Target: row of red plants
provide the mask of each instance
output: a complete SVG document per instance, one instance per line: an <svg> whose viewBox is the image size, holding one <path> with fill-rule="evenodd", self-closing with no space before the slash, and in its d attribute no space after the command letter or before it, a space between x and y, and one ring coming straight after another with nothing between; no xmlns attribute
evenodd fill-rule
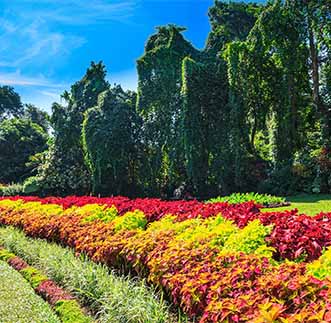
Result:
<svg viewBox="0 0 331 323"><path fill-rule="evenodd" d="M140 210L144 213L149 223L160 219L166 215L171 214L177 216L179 220L191 219L200 216L203 218L207 218L221 213L229 217L236 215L244 218L248 216L252 217L259 212L259 206L252 202L245 203L238 205L223 203L204 203L196 200L186 201L166 201L155 198L145 198L131 199L121 196L106 198L101 198L89 196L84 196L80 197L76 196L60 197L51 197L41 198L33 196L17 196L13 197L5 197L0 199L22 200L26 202L39 202L43 204L55 204L60 205L65 209L75 206L80 207L89 204L95 204L111 206L115 206L121 215L129 211Z"/></svg>
<svg viewBox="0 0 331 323"><path fill-rule="evenodd" d="M0 207L0 223L21 227L29 235L58 242L74 248L79 253L85 253L94 260L113 267L122 268L148 278L154 284L163 288L166 294L191 317L199 317L201 323L216 322L253 322L257 323L274 322L292 323L299 322L331 322L331 285L329 280L318 280L306 274L305 264L284 263L279 266L274 266L271 260L265 257L240 253L220 255L218 249L203 241L198 244L173 244L177 232L171 228L158 230L158 222L152 227L142 230L132 230L115 232L112 224L99 221L83 222L84 217L73 210L65 215L59 214L51 215L47 212L23 209L19 207ZM276 225L268 239L270 243L289 244L288 250L293 245L295 237L304 235L303 230L312 223L324 225L321 230L330 228L330 218L327 213L312 218L298 215L296 211L290 212L263 214L259 212L236 212L236 207L241 210L254 204L246 204L240 206L232 207L225 217L233 220L238 226L243 227L250 221L257 218L265 225L272 223ZM327 244L326 236L316 234L312 242ZM310 253L309 241L305 240L296 251L304 246L305 252ZM311 258L316 258L314 244ZM182 212L177 219L183 220Z"/></svg>

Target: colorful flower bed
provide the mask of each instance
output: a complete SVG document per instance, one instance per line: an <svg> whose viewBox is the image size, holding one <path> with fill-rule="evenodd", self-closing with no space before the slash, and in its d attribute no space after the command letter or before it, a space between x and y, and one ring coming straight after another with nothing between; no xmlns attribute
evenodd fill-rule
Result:
<svg viewBox="0 0 331 323"><path fill-rule="evenodd" d="M23 260L12 253L0 247L0 260L5 261L22 275L30 284L34 289L37 294L41 296L54 308L55 312L62 322L71 323L93 323L92 319L83 312L78 302L74 298L46 276L35 268L30 266Z"/></svg>
<svg viewBox="0 0 331 323"><path fill-rule="evenodd" d="M171 312L166 303L155 290L147 286L143 280L131 279L110 271L108 267L91 261L84 256L77 257L74 251L55 243L51 243L45 240L28 237L20 230L16 228L8 226L0 227L0 245L4 246L9 251L20 257L27 263L44 273L57 284L76 297L84 307L86 307L98 323L115 323L119 322L132 323L178 323L175 316ZM181 316L181 322L186 322Z"/></svg>
<svg viewBox="0 0 331 323"><path fill-rule="evenodd" d="M297 211L273 213L261 213L258 206L251 202L233 205L225 203L206 204L195 201L166 202L155 199L143 199L131 200L121 197L102 199L88 197L78 198L74 197L38 199L29 197L22 199L16 198L0 201L0 220L2 224L20 227L28 235L62 243L75 249L77 253L86 253L92 260L147 278L154 285L161 288L172 302L193 318L198 318L200 323L215 322L288 322L331 322L331 284L326 273L330 272L328 251L321 257L323 249L331 245L331 214L327 213L311 217L299 215Z"/></svg>

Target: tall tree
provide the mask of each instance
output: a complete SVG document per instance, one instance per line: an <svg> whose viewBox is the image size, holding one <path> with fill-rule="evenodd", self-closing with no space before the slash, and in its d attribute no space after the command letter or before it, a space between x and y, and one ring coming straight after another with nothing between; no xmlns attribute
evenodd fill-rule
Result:
<svg viewBox="0 0 331 323"><path fill-rule="evenodd" d="M50 117L47 112L42 110L35 106L31 104L26 104L24 107L24 112L23 117L27 119L32 121L33 123L37 124L41 127L47 132L49 130L50 126Z"/></svg>
<svg viewBox="0 0 331 323"><path fill-rule="evenodd" d="M55 192L60 195L71 194L85 194L89 192L90 186L90 176L84 162L84 157L81 139L82 126L85 112L90 108L97 105L98 95L109 87L108 83L105 79L106 73L104 64L102 62L96 63L92 62L83 78L72 86L70 92L64 92L63 97L67 102L67 106L63 106L59 104L53 104L52 111L51 123L54 130L54 140L49 150L45 156L43 164L39 167L39 176L45 183L46 191L51 192Z"/></svg>
<svg viewBox="0 0 331 323"><path fill-rule="evenodd" d="M14 91L14 88L9 86L0 86L0 121L12 117L18 117L22 115L23 113L23 105L21 101L21 99L18 93Z"/></svg>
<svg viewBox="0 0 331 323"><path fill-rule="evenodd" d="M120 86L116 86L100 94L97 106L88 110L85 115L84 126L82 131L85 154L85 159L92 175L93 192L100 194L108 194L137 195L138 181L139 161L138 152L140 141L139 131L141 127L141 121L135 111L136 100L136 96L134 92L124 92Z"/></svg>
<svg viewBox="0 0 331 323"><path fill-rule="evenodd" d="M231 1L229 2L215 0L214 6L210 8L208 13L211 25L211 32L209 33L206 45L206 51L219 53L227 44L232 41L242 41L246 39L256 20L263 7L254 3L236 2Z"/></svg>
<svg viewBox="0 0 331 323"><path fill-rule="evenodd" d="M145 140L149 153L150 173L148 181L154 184L154 190L159 191L164 187L170 187L175 188L185 177L184 161L182 140L180 135L181 129L182 103L181 98L182 74L182 61L187 56L194 58L201 54L189 42L185 40L182 33L185 29L172 25L158 27L158 32L150 37L146 45L144 55L137 61L138 77L138 98L137 107L144 121L144 128Z"/></svg>

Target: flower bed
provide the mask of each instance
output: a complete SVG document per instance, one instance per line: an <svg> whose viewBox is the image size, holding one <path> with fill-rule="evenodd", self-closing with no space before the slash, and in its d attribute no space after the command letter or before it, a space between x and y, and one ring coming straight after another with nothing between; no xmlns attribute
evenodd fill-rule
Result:
<svg viewBox="0 0 331 323"><path fill-rule="evenodd" d="M21 230L11 227L0 227L0 244L12 253L24 259L25 267L29 264L44 273L59 286L63 288L80 301L95 317L98 323L116 322L139 323L163 323L178 322L165 303L153 289L147 287L145 282L130 279L112 272L106 266L92 262L85 257L76 257L74 251L54 243L50 243L44 240L27 237ZM59 297L58 292L46 281L40 290L42 294L51 288L52 292L47 295L54 295L50 300L53 304L55 299Z"/></svg>
<svg viewBox="0 0 331 323"><path fill-rule="evenodd" d="M260 213L258 207L253 203L230 205L226 203L205 204L194 201L186 202L165 202L153 199L129 200L124 198L98 199L88 197L84 198L48 199L31 202L33 198L6 200L0 201L0 223L21 227L28 235L58 242L74 248L79 253L86 253L91 259L128 272L134 272L141 277L146 277L154 285L160 287L171 300L192 318L199 318L201 323L214 322L303 322L331 322L330 282L326 276L321 279L313 278L311 269L307 273L306 262L317 259L321 256L323 248L330 245L331 214L322 214L312 217L301 215L296 211L277 213ZM283 262L284 259L306 261L302 263Z"/></svg>

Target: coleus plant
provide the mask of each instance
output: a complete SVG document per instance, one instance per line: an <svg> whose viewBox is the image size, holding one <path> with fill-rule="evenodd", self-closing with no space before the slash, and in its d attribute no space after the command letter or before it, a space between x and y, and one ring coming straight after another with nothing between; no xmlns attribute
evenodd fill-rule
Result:
<svg viewBox="0 0 331 323"><path fill-rule="evenodd" d="M316 245L327 246L329 242L330 214L321 214L315 217L300 216L297 211L277 213L259 213L252 203L241 205L220 205L203 209L205 216L199 216L193 203L185 204L180 212L169 216L163 213L171 207L161 203L159 210L154 198L148 207L148 199L143 200L145 204L135 213L127 200L119 198L119 209L112 204L113 211L106 216L109 206L102 204L87 205L83 199L83 207L75 206L65 207L59 204L50 204L43 202L23 202L19 200L5 200L0 202L0 223L21 227L29 235L59 242L74 248L79 253L85 253L94 260L128 272L133 271L163 289L176 304L192 317L200 317L202 322L256 322L263 317L266 322L300 322L299 318L317 317L323 319L315 322L329 322L328 303L330 285L327 280L314 280L305 271L305 264L297 264L285 263L280 266L274 264L271 254L278 260L284 258L305 260L316 259L321 251ZM141 209L151 210L148 217ZM215 212L223 208L222 216ZM309 238L300 240L308 232ZM307 231L310 224L314 230Z"/></svg>

